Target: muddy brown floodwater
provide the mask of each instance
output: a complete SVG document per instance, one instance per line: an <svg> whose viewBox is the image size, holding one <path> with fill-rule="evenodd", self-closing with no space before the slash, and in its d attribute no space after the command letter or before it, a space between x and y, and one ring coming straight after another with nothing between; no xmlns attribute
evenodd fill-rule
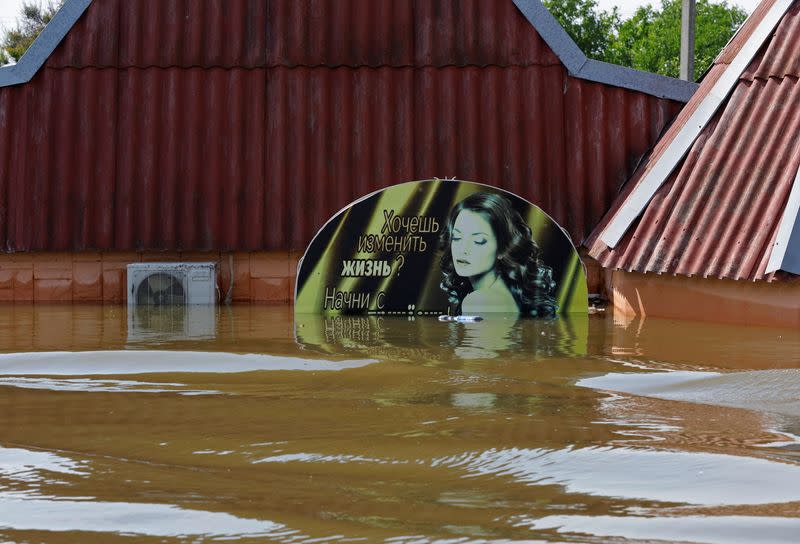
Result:
<svg viewBox="0 0 800 544"><path fill-rule="evenodd" d="M655 320L615 321L611 316L541 322L499 316L474 324L442 323L432 319L293 318L291 309L255 306L128 311L124 306L0 306L0 541L33 543L196 542L552 542L797 542L800 534L800 331Z"/></svg>

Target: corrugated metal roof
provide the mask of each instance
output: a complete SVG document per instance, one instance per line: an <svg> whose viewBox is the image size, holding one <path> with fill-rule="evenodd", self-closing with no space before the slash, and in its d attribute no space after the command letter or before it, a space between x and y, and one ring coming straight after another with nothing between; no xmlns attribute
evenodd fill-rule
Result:
<svg viewBox="0 0 800 544"><path fill-rule="evenodd" d="M246 68L288 66L318 67L507 66L560 65L560 60L518 12L512 1L487 2L478 0L447 1L413 0L376 1L372 0L303 1L289 0L94 0L92 7L45 65L52 68L117 67L229 67Z"/></svg>
<svg viewBox="0 0 800 544"><path fill-rule="evenodd" d="M691 116L680 118L681 125L671 132L666 146L647 166L647 170L637 182L624 204L616 212L602 233L600 239L611 248L616 247L629 228L641 215L656 192L685 157L704 129L723 105L737 83L741 75L757 54L759 49L774 31L794 0L776 0L768 12L747 38L738 55L734 57L729 65L715 67L713 71L713 86L705 87L701 100L692 101Z"/></svg>
<svg viewBox="0 0 800 544"><path fill-rule="evenodd" d="M29 84L0 89L0 239L4 251L53 250L219 250L302 249L329 216L363 194L402 181L448 176L491 183L513 191L541 206L567 229L580 242L603 215L620 186L682 105L676 102L571 76L512 2L469 1L323 2L190 0L96 0ZM263 24L267 33L252 31Z"/></svg>
<svg viewBox="0 0 800 544"><path fill-rule="evenodd" d="M747 42L756 31L759 25L778 2L778 0L762 0L759 4L730 41L714 61L714 65L730 64L743 48Z"/></svg>
<svg viewBox="0 0 800 544"><path fill-rule="evenodd" d="M627 195L679 128L671 128L587 242L591 254L605 267L645 273L650 272L754 280L771 278L765 271L778 225L800 163L800 85L795 74L800 53L800 2L795 2L774 33L741 77L724 105L707 124L683 161L656 193L639 220L632 226L616 248L610 251L598 238L614 213L625 205ZM695 97L679 117L684 121L713 84L717 75L732 58L727 49L720 56ZM770 6L771 2L764 2L747 23L752 29ZM738 48L746 35L741 31L728 48Z"/></svg>
<svg viewBox="0 0 800 544"><path fill-rule="evenodd" d="M743 75L743 79L778 77L800 77L800 32L800 19L797 15L800 6L794 6L777 30L775 36Z"/></svg>
<svg viewBox="0 0 800 544"><path fill-rule="evenodd" d="M509 2L396 0L380 2L356 0L294 2L289 0L230 0L222 4L217 0L140 0L136 2L105 0L79 24L80 44L73 35L56 56L54 51L93 0L64 0L64 4L17 65L0 67L0 87L27 83L48 60L51 67L186 67L345 66L464 66L562 64L571 76L681 102L689 101L698 84L587 58L539 0L513 0L513 4L536 30L534 34L509 12L514 10ZM369 22L365 25L358 23L359 18ZM349 28L354 20L356 32ZM180 33L188 26L192 31Z"/></svg>

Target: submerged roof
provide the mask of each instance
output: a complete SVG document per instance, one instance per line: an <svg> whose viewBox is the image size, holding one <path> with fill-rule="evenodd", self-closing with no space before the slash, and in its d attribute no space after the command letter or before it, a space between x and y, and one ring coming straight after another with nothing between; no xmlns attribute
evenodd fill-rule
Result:
<svg viewBox="0 0 800 544"><path fill-rule="evenodd" d="M650 272L749 280L770 279L776 269L800 274L800 234L797 222L800 194L797 181L800 157L800 0L765 0L715 61L700 88L647 159L638 169L611 210L586 242L592 256L605 267L643 273ZM727 77L731 81L727 88L720 87Z"/></svg>
<svg viewBox="0 0 800 544"><path fill-rule="evenodd" d="M626 87L613 85L612 76L630 76L630 86L668 80L634 71L611 69L592 72L598 81L581 76L599 65L585 59L538 2L448 0L375 2L371 0L93 0L70 0L17 67L1 70L19 82L60 38L51 30L75 22L28 83L0 87L0 251L275 250L303 249L327 218L362 195L402 181L450 176L493 184L534 202L559 222L577 243L585 239L611 205L621 186L684 104Z"/></svg>
<svg viewBox="0 0 800 544"><path fill-rule="evenodd" d="M662 98L685 102L689 100L698 87L695 83L588 59L560 25L539 0L513 0L515 5L523 14L573 77L641 92ZM0 68L0 87L25 83L34 76L93 0L67 0L56 16L47 26L18 64Z"/></svg>

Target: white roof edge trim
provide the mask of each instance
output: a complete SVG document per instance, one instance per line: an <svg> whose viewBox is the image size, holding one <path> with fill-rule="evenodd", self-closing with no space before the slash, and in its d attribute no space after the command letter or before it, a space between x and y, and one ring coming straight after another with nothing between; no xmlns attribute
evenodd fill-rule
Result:
<svg viewBox="0 0 800 544"><path fill-rule="evenodd" d="M792 235L797 225L798 215L800 211L800 169L798 169L787 203L784 209L783 213L774 244L772 245L770 256L765 273L772 273L784 268L784 264L788 264L792 270L785 270L796 274L800 273L797 267L785 262L785 258L792 239Z"/></svg>
<svg viewBox="0 0 800 544"><path fill-rule="evenodd" d="M657 191L685 156L701 132L731 92L742 74L763 44L792 5L795 0L777 0L745 44L707 95L648 173L631 193L621 208L602 232L600 240L610 248L615 247L633 223L638 218Z"/></svg>
<svg viewBox="0 0 800 544"><path fill-rule="evenodd" d="M0 87L23 84L31 80L92 2L92 0L66 0L64 4L32 44L16 65L0 67Z"/></svg>

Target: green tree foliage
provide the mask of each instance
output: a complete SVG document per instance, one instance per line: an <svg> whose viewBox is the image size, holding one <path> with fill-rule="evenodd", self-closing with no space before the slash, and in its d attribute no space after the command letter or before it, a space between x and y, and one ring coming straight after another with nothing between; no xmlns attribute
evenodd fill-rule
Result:
<svg viewBox="0 0 800 544"><path fill-rule="evenodd" d="M648 5L639 8L631 18L621 23L617 29L617 35L607 52L604 60L631 67L675 77L679 77L681 20L682 0L665 0L660 10ZM705 72L722 49L728 42L747 17L747 13L735 5L730 5L724 0L716 4L711 0L698 0L697 7L695 58L695 73L699 75Z"/></svg>
<svg viewBox="0 0 800 544"><path fill-rule="evenodd" d="M544 0L545 5L588 57L674 77L679 77L680 54L681 0L663 0L660 8L649 4L642 6L628 19L622 21L616 9L609 12L598 9L596 0ZM695 74L703 74L747 17L747 13L740 8L725 1L697 0L695 64Z"/></svg>
<svg viewBox="0 0 800 544"><path fill-rule="evenodd" d="M572 38L583 52L588 56L600 60L605 60L606 53L616 36L616 29L620 24L620 19L616 8L609 12L599 9L596 0L542 0L545 6Z"/></svg>
<svg viewBox="0 0 800 544"><path fill-rule="evenodd" d="M31 1L24 2L20 15L20 19L15 27L5 31L0 45L7 56L16 61L20 59L47 24L55 15L65 0L51 0L46 3Z"/></svg>

